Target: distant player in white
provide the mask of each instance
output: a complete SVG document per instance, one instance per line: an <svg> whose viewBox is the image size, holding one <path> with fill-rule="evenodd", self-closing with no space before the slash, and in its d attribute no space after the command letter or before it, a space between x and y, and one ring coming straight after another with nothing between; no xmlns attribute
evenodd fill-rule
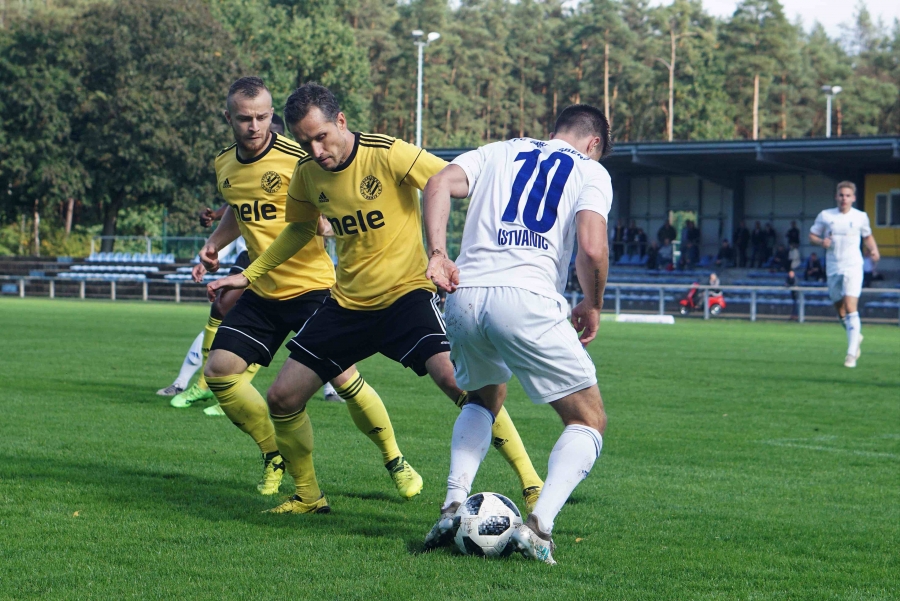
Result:
<svg viewBox="0 0 900 601"><path fill-rule="evenodd" d="M506 397L506 383L514 372L533 402L551 404L566 425L550 456L547 480L533 512L512 536L520 551L527 557L553 564L551 532L557 515L577 484L588 475L601 450L606 418L593 363L583 347L596 337L608 269L607 217L612 201L611 177L597 161L611 152L608 121L600 110L587 105L573 105L561 112L550 142L524 138L489 144L459 157L429 181L424 191L425 223L430 260L427 274L437 286L453 294L448 297L444 316L458 384L470 391L471 402L465 407L454 425L447 495L439 519L425 539L426 550L449 542L454 534L452 516L468 496L475 476L491 442L491 426ZM451 197L471 197L463 235L461 252L456 265L446 255L446 230ZM572 311L572 325L567 320L567 303L563 295L577 234L576 272L585 297Z"/></svg>
<svg viewBox="0 0 900 601"><path fill-rule="evenodd" d="M841 181L836 188L836 199L837 207L821 211L810 230L809 239L811 243L826 248L826 269L829 294L847 332L848 348L844 366L854 368L861 353L861 325L858 309L858 302L861 292L863 276L863 257L859 246L864 243L873 262L877 262L880 257L877 245L872 234L868 214L852 207L856 199L856 186L850 181Z"/></svg>

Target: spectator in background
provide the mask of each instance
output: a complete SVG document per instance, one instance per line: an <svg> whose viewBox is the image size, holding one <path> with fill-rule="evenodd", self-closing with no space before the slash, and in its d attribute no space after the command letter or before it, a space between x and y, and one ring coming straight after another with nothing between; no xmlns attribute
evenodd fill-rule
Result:
<svg viewBox="0 0 900 601"><path fill-rule="evenodd" d="M625 234L625 228L622 226L621 221L617 220L616 225L613 231L613 254L614 262L618 262L622 255L624 250Z"/></svg>
<svg viewBox="0 0 900 601"><path fill-rule="evenodd" d="M791 248L788 254L789 260L790 269L796 271L802 263L802 257L799 248L798 244L792 242Z"/></svg>
<svg viewBox="0 0 900 601"><path fill-rule="evenodd" d="M643 257L647 251L647 236L642 228L638 228L637 233L636 240L638 248L639 256Z"/></svg>
<svg viewBox="0 0 900 601"><path fill-rule="evenodd" d="M822 263L814 251L810 256L805 275L805 279L808 281L823 281L825 275Z"/></svg>
<svg viewBox="0 0 900 601"><path fill-rule="evenodd" d="M657 240L660 246L661 247L667 244L670 244L672 240L674 240L676 236L676 230L671 224L669 219L666 219L665 223L659 228L657 235Z"/></svg>
<svg viewBox="0 0 900 601"><path fill-rule="evenodd" d="M765 246L765 260L768 261L768 259L774 256L776 250L777 240L777 234L772 225L771 222L767 222L764 232Z"/></svg>
<svg viewBox="0 0 900 601"><path fill-rule="evenodd" d="M727 239L724 239L718 253L716 261L717 268L718 267L726 268L734 266L735 255L733 247L731 247Z"/></svg>
<svg viewBox="0 0 900 601"><path fill-rule="evenodd" d="M692 243L696 246L699 257L699 251L701 244L701 238L700 231L695 222L691 220L687 221L688 238L688 242Z"/></svg>
<svg viewBox="0 0 900 601"><path fill-rule="evenodd" d="M735 231L733 239L737 250L738 259L737 264L740 268L745 268L747 265L747 251L750 240L750 232L747 228L743 219Z"/></svg>
<svg viewBox="0 0 900 601"><path fill-rule="evenodd" d="M790 292L792 300L792 308L790 318L793 322L798 320L798 304L797 302L798 294L795 290L791 290ZM785 283L785 286L792 288L796 286L796 282L795 271L792 269L788 271Z"/></svg>
<svg viewBox="0 0 900 601"><path fill-rule="evenodd" d="M637 242L638 228L634 219L632 219L624 232L623 236L625 244L625 254L632 255L637 254Z"/></svg>
<svg viewBox="0 0 900 601"><path fill-rule="evenodd" d="M753 230L750 235L750 239L752 250L752 254L750 263L750 267L761 267L765 261L764 257L765 253L765 235L761 227L761 223L757 221Z"/></svg>
<svg viewBox="0 0 900 601"><path fill-rule="evenodd" d="M664 269L670 269L672 264L673 256L673 248L671 242L668 238L664 238L662 246L658 249L658 260L659 268Z"/></svg>
<svg viewBox="0 0 900 601"><path fill-rule="evenodd" d="M647 265L646 263L648 269L654 270L659 268L659 245L655 240L647 249Z"/></svg>
<svg viewBox="0 0 900 601"><path fill-rule="evenodd" d="M770 271L775 272L786 272L789 268L789 258L787 249L782 245L778 245L772 257L771 267Z"/></svg>
<svg viewBox="0 0 900 601"><path fill-rule="evenodd" d="M788 246L797 245L799 248L800 242L800 232L796 225L796 221L791 221L791 228L787 231L786 236Z"/></svg>

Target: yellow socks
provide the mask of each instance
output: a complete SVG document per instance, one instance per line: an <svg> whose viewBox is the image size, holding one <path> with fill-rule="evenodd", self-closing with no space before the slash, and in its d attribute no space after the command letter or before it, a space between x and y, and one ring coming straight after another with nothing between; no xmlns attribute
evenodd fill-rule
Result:
<svg viewBox="0 0 900 601"><path fill-rule="evenodd" d="M203 372L210 350L211 345L215 337L217 331L222 321L209 316L207 324L204 328L203 333L202 347L201 348L203 360L200 371L200 376L196 384L204 390L208 388Z"/></svg>
<svg viewBox="0 0 900 601"><path fill-rule="evenodd" d="M294 479L296 487L296 493L304 503L312 503L319 499L322 495L316 479L314 466L312 458L313 444L313 433L310 420L304 409L292 414L284 416L271 415L271 419L274 426L278 449L285 462L285 469Z"/></svg>
<svg viewBox="0 0 900 601"><path fill-rule="evenodd" d="M382 400L374 389L365 382L361 375L357 372L344 386L334 388L341 398L345 400L351 416L358 429L366 435L381 450L384 465L401 456L390 419Z"/></svg>
<svg viewBox="0 0 900 601"><path fill-rule="evenodd" d="M510 465L520 480L523 490L535 486L542 486L543 482L536 472L524 446L520 436L505 407L502 407L495 419L492 429L492 441L493 445ZM461 408L468 402L468 393L464 391L455 403Z"/></svg>
<svg viewBox="0 0 900 601"><path fill-rule="evenodd" d="M227 417L240 429L251 436L258 445L262 453L268 453L278 450L275 440L275 434L266 402L251 382L245 374L237 374L221 377L213 377L207 378L207 382Z"/></svg>

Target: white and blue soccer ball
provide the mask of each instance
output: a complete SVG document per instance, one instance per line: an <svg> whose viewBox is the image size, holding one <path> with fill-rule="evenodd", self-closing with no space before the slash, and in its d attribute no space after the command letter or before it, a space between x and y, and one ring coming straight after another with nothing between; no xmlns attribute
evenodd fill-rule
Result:
<svg viewBox="0 0 900 601"><path fill-rule="evenodd" d="M495 493L485 492L470 496L457 510L455 518L459 525L455 537L456 545L463 554L491 557L506 557L515 551L515 544L511 542L511 536L518 526L523 523L521 515L515 504L505 496Z"/></svg>

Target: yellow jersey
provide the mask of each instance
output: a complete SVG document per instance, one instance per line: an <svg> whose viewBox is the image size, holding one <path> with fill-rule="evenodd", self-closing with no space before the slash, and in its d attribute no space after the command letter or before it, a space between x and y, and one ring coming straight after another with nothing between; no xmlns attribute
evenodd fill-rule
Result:
<svg viewBox="0 0 900 601"><path fill-rule="evenodd" d="M215 162L218 190L231 207L245 241L252 261L265 251L285 227L286 194L297 162L308 156L296 143L273 132L271 140L264 152L255 158L244 161L238 155L235 143L218 154ZM249 289L265 299L283 300L292 298L313 290L330 289L335 283L334 266L324 249L323 239L317 236L289 260L253 282Z"/></svg>
<svg viewBox="0 0 900 601"><path fill-rule="evenodd" d="M417 190L422 190L429 179L446 166L447 162L413 145L384 135L357 133L351 155L334 171L323 170L311 156L297 162L288 191L286 218L288 222L307 222L324 213L334 230L338 259L336 285L331 294L342 307L357 310L374 310L386 308L403 295L417 289L437 290L425 274L428 263L422 240L422 215Z"/></svg>

